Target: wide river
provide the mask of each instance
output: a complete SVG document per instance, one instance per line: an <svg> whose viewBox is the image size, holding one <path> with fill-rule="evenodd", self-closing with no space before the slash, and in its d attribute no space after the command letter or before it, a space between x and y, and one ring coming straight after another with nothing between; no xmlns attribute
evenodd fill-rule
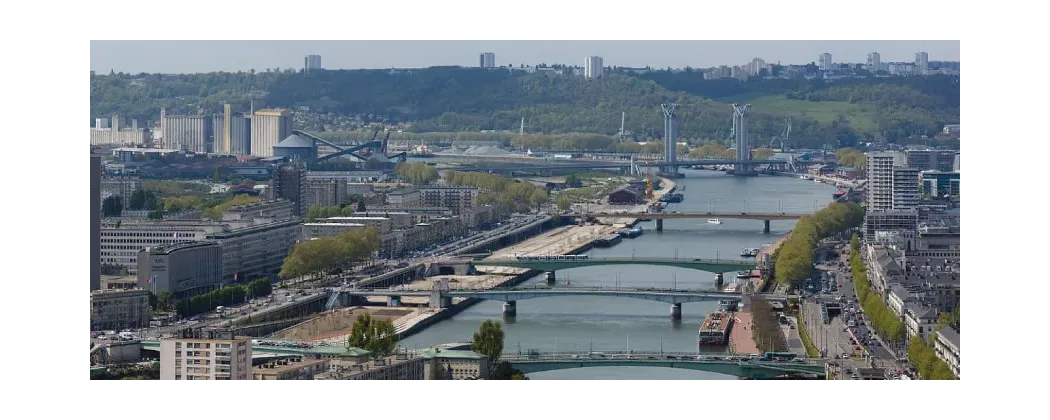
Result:
<svg viewBox="0 0 1050 420"><path fill-rule="evenodd" d="M707 313L717 307L715 302L683 303L681 323L671 321L669 305L657 302L625 298L583 297L552 297L517 301L517 316L505 324L505 352L526 352L530 350L571 352L608 351L697 352L696 331ZM790 177L733 177L721 172L685 170L686 178L674 180L685 197L682 203L672 204L664 211L729 211L810 212L828 205L835 187ZM594 248L586 254L598 257L620 257L739 258L740 249L758 247L770 243L793 227L795 221L772 221L770 234L762 234L763 222L751 220L723 220L721 224L709 224L706 219L665 220L663 232L655 232L655 221L638 224L646 231L639 237L625 240L610 248ZM557 282L574 286L667 287L694 289L714 289L713 273L672 267L627 265L587 267L558 271ZM422 348L443 343L468 341L485 319L502 320L502 301L482 301L451 318L406 339L400 344L409 348ZM730 376L705 372L664 368L613 367L609 368L580 368L529 374L532 379L735 379ZM541 275L528 280L526 285L544 282Z"/></svg>

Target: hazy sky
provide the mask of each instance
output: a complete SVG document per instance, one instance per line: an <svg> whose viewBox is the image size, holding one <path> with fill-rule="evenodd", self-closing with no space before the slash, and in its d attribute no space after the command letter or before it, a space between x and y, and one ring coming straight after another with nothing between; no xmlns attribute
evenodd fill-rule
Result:
<svg viewBox="0 0 1050 420"><path fill-rule="evenodd" d="M413 68L441 65L477 66L480 52L494 52L497 65L549 63L582 65L585 55L603 56L605 66L643 67L704 67L742 64L757 56L771 63L802 64L816 61L819 53L830 52L834 62L865 62L867 52L878 51L882 61L914 61L914 52L927 51L930 60L960 60L959 41L91 41L91 71L106 72L186 73L276 68L301 68L306 54L320 54L324 68L334 69L406 67Z"/></svg>

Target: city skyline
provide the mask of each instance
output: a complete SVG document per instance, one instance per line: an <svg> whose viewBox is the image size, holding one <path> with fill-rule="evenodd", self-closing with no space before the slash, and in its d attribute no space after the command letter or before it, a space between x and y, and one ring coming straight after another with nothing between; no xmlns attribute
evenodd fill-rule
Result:
<svg viewBox="0 0 1050 420"><path fill-rule="evenodd" d="M917 52L927 52L930 61L959 61L959 41L91 41L91 70L98 72L197 73L217 71L262 71L268 68L301 68L307 55L320 55L328 69L387 68L415 68L437 66L477 66L479 53L494 52L496 66L550 64L583 65L585 56L601 56L605 66L667 68L703 68L744 63L758 57L770 63L793 64L817 63L819 54L830 53L834 62L865 63L868 53L878 52L882 62L913 62Z"/></svg>

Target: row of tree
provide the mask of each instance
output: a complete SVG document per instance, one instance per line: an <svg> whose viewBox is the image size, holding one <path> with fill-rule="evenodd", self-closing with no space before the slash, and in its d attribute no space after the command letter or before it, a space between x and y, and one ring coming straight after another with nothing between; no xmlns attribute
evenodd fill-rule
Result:
<svg viewBox="0 0 1050 420"><path fill-rule="evenodd" d="M788 350L787 343L775 313L769 302L759 298L752 298L751 302L752 324L752 336L760 351L765 352L782 352Z"/></svg>
<svg viewBox="0 0 1050 420"><path fill-rule="evenodd" d="M473 186L483 190L478 199L479 204L490 204L495 205L503 211L513 212L518 211L527 211L538 208L549 203L549 197L546 188L529 183L514 180L498 175L476 172L467 172L445 171L443 175L445 182L451 185Z"/></svg>
<svg viewBox="0 0 1050 420"><path fill-rule="evenodd" d="M908 344L908 357L909 361L918 371L921 378L928 380L954 380L958 379L953 373L949 365L937 356L932 346L927 343L920 337L916 336L911 339Z"/></svg>
<svg viewBox="0 0 1050 420"><path fill-rule="evenodd" d="M343 232L333 237L323 237L302 242L296 245L284 261L279 276L286 279L307 275L314 275L329 272L361 262L371 257L380 249L381 239L379 231L373 228L362 228Z"/></svg>
<svg viewBox="0 0 1050 420"><path fill-rule="evenodd" d="M907 333L906 328L900 317L887 306L880 295L872 291L866 268L862 259L859 247L859 240L855 235L851 241L851 249L850 262L856 294L861 307L868 318L873 329L882 337L895 342L902 343Z"/></svg>
<svg viewBox="0 0 1050 420"><path fill-rule="evenodd" d="M864 216L864 209L856 203L842 203L836 202L810 216L802 217L776 253L774 274L777 281L795 288L799 287L803 281L810 277L813 269L814 253L820 240L829 237L843 233L862 224Z"/></svg>
<svg viewBox="0 0 1050 420"><path fill-rule="evenodd" d="M437 169L422 162L409 163L407 162L401 162L395 168L395 172L397 176L410 182L415 185L425 185L430 183L439 179L439 175Z"/></svg>
<svg viewBox="0 0 1050 420"><path fill-rule="evenodd" d="M261 278L244 285L231 285L189 298L176 301L174 305L179 315L186 317L214 310L218 306L225 306L244 302L246 298L251 299L267 296L272 293L272 285L268 279ZM163 297L157 296L158 307Z"/></svg>

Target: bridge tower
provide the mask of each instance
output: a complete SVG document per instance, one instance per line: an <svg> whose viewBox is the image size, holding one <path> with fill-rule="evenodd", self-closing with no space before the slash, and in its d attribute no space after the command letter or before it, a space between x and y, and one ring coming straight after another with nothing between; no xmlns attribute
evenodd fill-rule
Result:
<svg viewBox="0 0 1050 420"><path fill-rule="evenodd" d="M664 117L664 163L677 163L677 143L676 138L677 132L677 121L676 114L677 104L662 104L661 107ZM662 175L676 178L680 176L677 167L668 165L662 169Z"/></svg>
<svg viewBox="0 0 1050 420"><path fill-rule="evenodd" d="M738 104L732 104L733 112L733 126L735 154L735 159L739 161L747 161L751 160L751 149L750 140L748 134L748 128L747 113L752 105L748 104L742 106ZM754 174L752 165L747 163L738 163L734 165L734 175L741 176L748 176Z"/></svg>

